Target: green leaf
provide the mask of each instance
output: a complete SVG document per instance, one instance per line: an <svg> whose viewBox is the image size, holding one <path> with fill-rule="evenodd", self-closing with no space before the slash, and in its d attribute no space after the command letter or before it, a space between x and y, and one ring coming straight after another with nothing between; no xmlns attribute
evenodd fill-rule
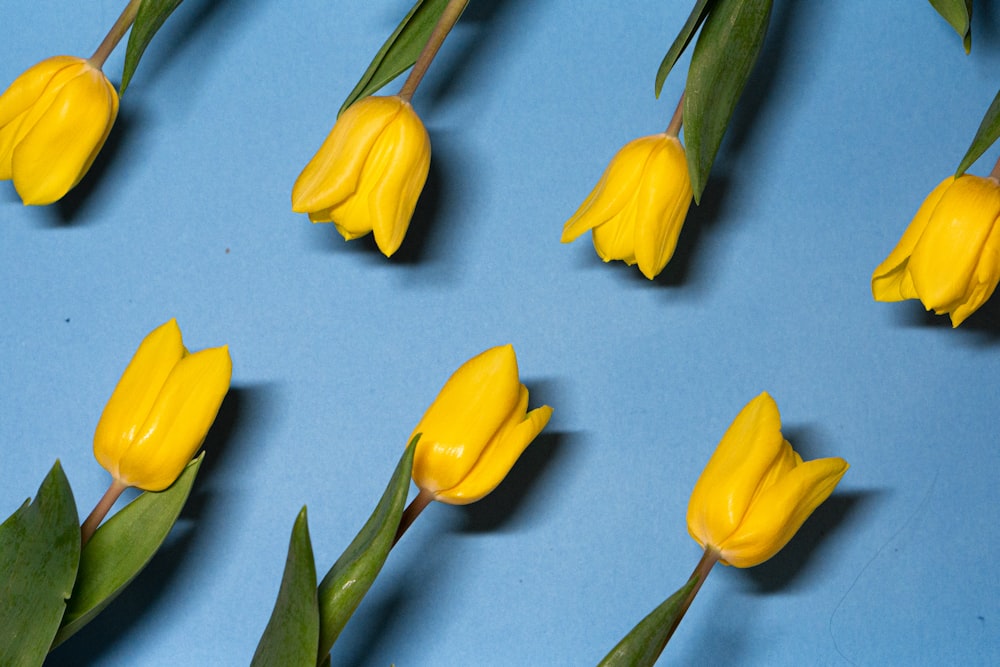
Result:
<svg viewBox="0 0 1000 667"><path fill-rule="evenodd" d="M375 56L368 68L339 110L338 115L356 101L377 91L414 65L448 3L448 0L418 0Z"/></svg>
<svg viewBox="0 0 1000 667"><path fill-rule="evenodd" d="M122 78L119 94L123 94L129 83L147 46L172 12L181 4L182 0L142 0L128 40Z"/></svg>
<svg viewBox="0 0 1000 667"><path fill-rule="evenodd" d="M707 13L707 6L711 0L698 0L690 15L660 64L655 81L655 95L658 99L665 81L677 60L689 44L693 36L704 20Z"/></svg>
<svg viewBox="0 0 1000 667"><path fill-rule="evenodd" d="M734 110L765 39L772 7L772 0L718 0L705 22L693 53L687 80L683 114L685 143L694 199L699 203L713 163Z"/></svg>
<svg viewBox="0 0 1000 667"><path fill-rule="evenodd" d="M955 175L957 177L962 175L988 149L1000 136L1000 93L999 91L986 113L968 150L960 163Z"/></svg>
<svg viewBox="0 0 1000 667"><path fill-rule="evenodd" d="M966 54L970 54L971 46L971 30L972 0L929 0L931 4L938 12L955 30L962 40Z"/></svg>
<svg viewBox="0 0 1000 667"><path fill-rule="evenodd" d="M0 585L0 665L9 666L41 665L56 633L75 579L80 555L80 525L71 489L60 464L57 460L40 486L34 502L26 502L0 526L0 569L3 579Z"/></svg>
<svg viewBox="0 0 1000 667"><path fill-rule="evenodd" d="M328 655L335 641L377 576L384 563L393 544L407 497L413 462L413 454L419 437L419 433L405 450L381 499L365 525L322 580L318 592L320 612L320 634L318 663Z"/></svg>
<svg viewBox="0 0 1000 667"><path fill-rule="evenodd" d="M68 602L62 625L53 643L53 648L70 637L99 613L132 581L151 559L170 531L185 504L204 456L203 454L189 463L183 473L172 485L162 492L144 492L100 526L82 551L76 585Z"/></svg>
<svg viewBox="0 0 1000 667"><path fill-rule="evenodd" d="M642 667L654 665L664 648L681 611L684 600L690 595L698 580L697 576L692 576L687 583L648 615L627 634L598 665L598 667Z"/></svg>
<svg viewBox="0 0 1000 667"><path fill-rule="evenodd" d="M293 667L298 666L315 667L319 634L319 612L317 598L317 578L308 527L306 507L303 507L297 517L292 530L284 572L277 599L271 617L258 645L251 663L251 667Z"/></svg>

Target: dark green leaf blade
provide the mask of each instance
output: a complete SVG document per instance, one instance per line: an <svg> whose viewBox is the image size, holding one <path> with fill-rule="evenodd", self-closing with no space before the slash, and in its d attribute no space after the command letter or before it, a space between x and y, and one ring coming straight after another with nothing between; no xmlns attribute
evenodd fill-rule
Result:
<svg viewBox="0 0 1000 667"><path fill-rule="evenodd" d="M937 11L954 29L962 40L966 54L970 53L971 47L971 30L972 0L929 0L931 4Z"/></svg>
<svg viewBox="0 0 1000 667"><path fill-rule="evenodd" d="M408 69L413 66L447 5L449 0L418 0L378 52L367 69L338 112L338 115L356 101L377 91Z"/></svg>
<svg viewBox="0 0 1000 667"><path fill-rule="evenodd" d="M172 12L181 4L182 0L142 0L128 40L120 90L120 94L123 94L129 83L147 46Z"/></svg>
<svg viewBox="0 0 1000 667"><path fill-rule="evenodd" d="M718 0L705 22L696 44L688 74L683 114L685 143L694 199L699 203L713 163L734 110L762 47L767 30L772 7L772 0Z"/></svg>
<svg viewBox="0 0 1000 667"><path fill-rule="evenodd" d="M688 582L642 620L626 635L598 665L598 667L651 667L657 660L666 645L668 634L675 623L683 603L697 583L697 576L693 576Z"/></svg>
<svg viewBox="0 0 1000 667"><path fill-rule="evenodd" d="M257 647L251 663L251 667L315 667L319 634L319 612L317 600L317 585L313 551L309 534L306 508L302 507L294 524L288 550L284 572L277 599L267 626Z"/></svg>
<svg viewBox="0 0 1000 667"><path fill-rule="evenodd" d="M667 52L659 67L655 81L655 97L659 97L663 84L677 60L689 44L694 34L703 22L707 12L707 6L711 0L698 0L689 17Z"/></svg>
<svg viewBox="0 0 1000 667"><path fill-rule="evenodd" d="M53 643L54 647L66 640L104 609L145 566L152 558L170 531L185 504L204 456L203 454L190 463L173 485L160 493L144 492L100 526L82 551L76 585L70 598L58 633Z"/></svg>
<svg viewBox="0 0 1000 667"><path fill-rule="evenodd" d="M992 102L983 119L969 148L960 163L955 175L957 177L961 175L993 145L1000 135L1000 90Z"/></svg>
<svg viewBox="0 0 1000 667"><path fill-rule="evenodd" d="M3 581L0 585L0 665L41 665L55 636L76 576L80 553L80 524L71 489L60 464L57 460L40 486L34 502L24 504L0 526L0 570L3 574Z"/></svg>
<svg viewBox="0 0 1000 667"><path fill-rule="evenodd" d="M335 641L377 576L389 553L398 528L408 492L416 443L419 438L419 433L405 450L381 499L365 525L322 580L318 592L320 612L320 638L317 662L321 662L329 653Z"/></svg>

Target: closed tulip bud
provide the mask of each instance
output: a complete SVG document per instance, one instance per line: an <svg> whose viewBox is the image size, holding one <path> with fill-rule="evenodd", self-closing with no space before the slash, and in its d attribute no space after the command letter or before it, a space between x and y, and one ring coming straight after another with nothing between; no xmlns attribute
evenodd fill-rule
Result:
<svg viewBox="0 0 1000 667"><path fill-rule="evenodd" d="M100 69L84 58L57 56L40 62L20 75L0 97L0 180L11 180L22 201L28 205L43 205L58 201L83 178L107 139L117 115L119 103L117 91Z"/></svg>
<svg viewBox="0 0 1000 667"><path fill-rule="evenodd" d="M364 98L345 110L320 148L296 180L292 193L292 210L299 213L308 213L312 222L333 222L345 240L351 240L373 232L376 243L383 254L390 256L398 249L405 235L429 170L431 148L428 133L410 103L397 96Z"/></svg>
<svg viewBox="0 0 1000 667"><path fill-rule="evenodd" d="M717 552L723 563L743 568L760 564L775 555L794 535L806 519L831 493L849 466L842 458L827 458L804 462L782 435L779 412L773 399L765 392L746 405L730 426L698 480L691 495L687 515L688 532L703 548Z"/></svg>
<svg viewBox="0 0 1000 667"><path fill-rule="evenodd" d="M192 354L185 349L176 320L171 320L153 331L144 339L122 376L103 412L95 432L94 453L99 463L121 484L151 491L160 491L170 486L197 452L214 420L230 385L232 368L228 347L209 348Z"/></svg>
<svg viewBox="0 0 1000 667"><path fill-rule="evenodd" d="M1000 181L992 177L985 178L966 174L957 178L948 177L926 198L896 247L875 270L872 277L872 293L877 301L897 301L914 298L920 300L927 310L933 310L938 314L949 313L955 328L988 300L1000 279Z"/></svg>
<svg viewBox="0 0 1000 667"><path fill-rule="evenodd" d="M595 249L603 261L622 260L631 266L637 264L641 272L651 280L661 272L673 254L692 199L692 188L684 148L676 136L664 133L637 139L625 145L614 157L596 186L574 215L565 224L561 239L563 243L571 242L590 229Z"/></svg>
<svg viewBox="0 0 1000 667"><path fill-rule="evenodd" d="M418 487L436 500L450 504L467 504L483 498L502 481L523 451L545 426L553 411L548 405L527 412L528 390L520 383L515 352L510 344L489 349L466 362L451 376L414 430L414 435L421 434L414 456L413 478Z"/></svg>

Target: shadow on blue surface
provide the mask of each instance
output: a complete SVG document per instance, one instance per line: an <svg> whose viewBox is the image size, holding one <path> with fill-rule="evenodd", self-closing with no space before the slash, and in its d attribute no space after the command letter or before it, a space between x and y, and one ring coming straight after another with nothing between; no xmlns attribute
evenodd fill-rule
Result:
<svg viewBox="0 0 1000 667"><path fill-rule="evenodd" d="M1000 342L1000 294L995 293L992 297L958 327L952 334L960 339L969 332L974 332L991 343ZM899 326L948 330L953 328L948 315L938 315L931 311L925 310L922 304L915 300L883 304L887 307L895 309Z"/></svg>
<svg viewBox="0 0 1000 667"><path fill-rule="evenodd" d="M877 491L835 492L806 521L789 543L774 557L758 566L746 570L746 575L754 584L756 591L762 594L789 590L797 585L801 576L807 569L814 554L820 551L824 542L834 539L837 533L848 528L855 514L872 511L871 506L881 494ZM812 585L819 585L818 581L812 579Z"/></svg>
<svg viewBox="0 0 1000 667"><path fill-rule="evenodd" d="M563 466L560 459L568 455L567 446L573 434L554 432L542 432L524 452L503 482L485 498L463 508L463 522L460 531L471 533L494 532L515 527L529 520L543 520L544 507L532 507L531 499L533 490L544 485L546 476Z"/></svg>
<svg viewBox="0 0 1000 667"><path fill-rule="evenodd" d="M399 644L401 640L394 639L413 631L412 621L420 617L422 610L435 599L434 591L451 578L453 557L458 553L436 530L410 531L399 544L409 541L411 549L394 549L387 560L385 573L377 579L371 590L359 607L331 651L332 665L357 667L386 664L377 657L381 646ZM411 542L418 542L415 548Z"/></svg>
<svg viewBox="0 0 1000 667"><path fill-rule="evenodd" d="M516 6L525 0L501 0L488 3L470 3L436 60L420 90L420 95L431 98L429 105L438 104L442 98L452 96L461 97L467 81L471 87L483 79L490 79L491 71L500 66L491 56L496 45L505 41L505 34L497 28L501 13L518 14Z"/></svg>

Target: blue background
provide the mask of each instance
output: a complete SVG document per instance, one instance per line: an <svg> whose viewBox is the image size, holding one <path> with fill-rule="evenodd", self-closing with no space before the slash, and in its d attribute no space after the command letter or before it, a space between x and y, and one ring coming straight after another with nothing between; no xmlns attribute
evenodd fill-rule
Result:
<svg viewBox="0 0 1000 667"><path fill-rule="evenodd" d="M50 658L53 665L247 665L275 601L292 521L306 503L320 575L334 562L372 510L416 421L454 368L489 346L512 342L534 405L553 405L553 421L494 494L474 506L431 505L401 542L334 649L334 665L593 665L641 618L683 583L700 554L683 521L690 489L729 423L745 403L765 389L777 399L788 438L805 457L843 456L852 466L835 493L778 557L752 570L716 567L666 652L670 664L984 664L1000 662L996 419L1000 306L996 298L957 330L916 303L876 304L868 282L928 192L957 166L996 91L1000 49L1000 10L977 1L971 56L928 2L777 2L766 43L698 208L691 208L675 259L653 283L622 263L601 264L587 238L561 246L559 233L621 144L665 128L684 85L685 55L656 101L652 88L656 67L694 2L530 2L472 2L413 101L434 142L430 176L403 248L388 261L369 237L345 244L334 229L290 212L290 185L331 128L339 106L411 2L187 0L154 40L122 101L120 118L88 177L59 204L23 208L10 183L0 183L0 443L0 515L15 511L59 457L85 515L110 481L90 453L93 428L125 364L146 332L176 316L191 350L228 343L235 363L232 389L205 446L208 455L191 499L164 549L119 600ZM1 86L42 58L60 53L89 56L125 1L8 0L2 4ZM994 148L971 171L985 176L999 153ZM123 45L105 68L119 81Z"/></svg>

